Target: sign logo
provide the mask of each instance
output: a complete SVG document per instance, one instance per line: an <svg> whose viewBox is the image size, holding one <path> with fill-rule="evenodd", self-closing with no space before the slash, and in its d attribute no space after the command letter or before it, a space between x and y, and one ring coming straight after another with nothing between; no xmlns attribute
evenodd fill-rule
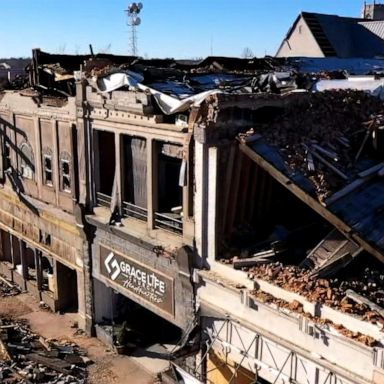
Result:
<svg viewBox="0 0 384 384"><path fill-rule="evenodd" d="M117 261L113 252L110 252L106 258L104 263L107 270L110 275L110 279L114 281L117 279L121 272L121 270L118 261Z"/></svg>
<svg viewBox="0 0 384 384"><path fill-rule="evenodd" d="M131 258L100 245L100 273L106 278L123 289L129 296L138 297L143 300L174 316L174 283L173 279L160 272L145 265Z"/></svg>

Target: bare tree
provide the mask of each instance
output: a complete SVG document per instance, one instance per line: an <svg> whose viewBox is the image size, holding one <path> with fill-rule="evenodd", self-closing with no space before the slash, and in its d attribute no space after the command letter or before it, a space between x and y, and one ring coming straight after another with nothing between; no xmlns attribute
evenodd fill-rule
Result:
<svg viewBox="0 0 384 384"><path fill-rule="evenodd" d="M245 47L242 52L241 56L244 58L252 58L254 57L254 53L253 52L249 47Z"/></svg>
<svg viewBox="0 0 384 384"><path fill-rule="evenodd" d="M99 50L100 53L102 53L106 54L111 52L111 49L112 43L107 44L105 47L104 47Z"/></svg>
<svg viewBox="0 0 384 384"><path fill-rule="evenodd" d="M59 45L58 49L58 53L60 54L64 54L66 50L66 45L68 44L64 43L60 45Z"/></svg>

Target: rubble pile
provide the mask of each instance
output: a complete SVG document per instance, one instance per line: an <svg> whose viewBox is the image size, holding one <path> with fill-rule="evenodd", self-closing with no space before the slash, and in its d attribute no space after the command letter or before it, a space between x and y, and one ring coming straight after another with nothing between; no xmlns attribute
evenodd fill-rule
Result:
<svg viewBox="0 0 384 384"><path fill-rule="evenodd" d="M1 78L0 81L0 92L1 92L5 90L20 90L25 89L29 87L29 79L27 74L25 75L16 75L14 79L12 81L8 81L8 79Z"/></svg>
<svg viewBox="0 0 384 384"><path fill-rule="evenodd" d="M0 274L0 295L1 297L12 296L18 295L21 291L21 288L15 284L11 282L2 276Z"/></svg>
<svg viewBox="0 0 384 384"><path fill-rule="evenodd" d="M341 334L349 338L357 341L362 343L367 346L372 347L377 346L378 342L373 338L367 335L364 335L358 332L353 332L347 329L341 324L335 324L331 321L327 319L316 317L304 312L303 305L299 302L295 300L290 303L284 300L276 298L270 294L260 290L255 290L250 292L252 296L256 298L261 302L267 304L272 304L279 308L283 309L287 309L294 312L299 313L308 318L315 323L321 326L331 327Z"/></svg>
<svg viewBox="0 0 384 384"><path fill-rule="evenodd" d="M384 325L384 321L383 312L370 308L367 304L355 302L348 294L351 290L372 302L372 304L378 306L384 302L384 275L376 271L365 270L363 276L359 278L349 280L329 279L320 279L310 275L308 271L295 266L285 266L279 263L261 265L251 268L248 273L249 279L262 279L289 291L299 294L311 302L316 302L327 305L346 313L356 315L367 321Z"/></svg>
<svg viewBox="0 0 384 384"><path fill-rule="evenodd" d="M67 383L76 384L82 384L86 383L87 373L86 367L90 361L80 349L77 345L70 342L60 342L42 338L32 332L25 321L17 321L6 319L0 319L0 382L12 384L24 383L28 384L32 383L63 384Z"/></svg>
<svg viewBox="0 0 384 384"><path fill-rule="evenodd" d="M270 145L277 147L283 156L288 167L296 171L301 171L314 183L318 199L322 201L353 179L359 171L356 167L356 161L363 156L368 147L368 136L372 131L383 110L382 101L361 91L340 90L308 94L308 100L293 104L284 111L282 115L276 117L273 121L257 126L254 130L256 134L261 134Z"/></svg>

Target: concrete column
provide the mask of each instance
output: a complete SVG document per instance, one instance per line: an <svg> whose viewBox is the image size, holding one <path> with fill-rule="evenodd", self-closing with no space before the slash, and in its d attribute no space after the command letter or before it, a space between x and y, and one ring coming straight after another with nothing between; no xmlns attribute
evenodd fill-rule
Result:
<svg viewBox="0 0 384 384"><path fill-rule="evenodd" d="M78 286L78 296L82 295L83 299L78 299L79 310L80 314L79 319L85 323L79 324L85 331L89 335L93 335L94 331L94 314L95 298L96 296L94 292L94 281L92 277L92 254L91 239L88 238L89 242L83 242L83 271L82 269L83 278L81 279L78 273L78 285L83 284L80 286L82 287ZM81 300L84 300L84 304L81 304Z"/></svg>
<svg viewBox="0 0 384 384"><path fill-rule="evenodd" d="M157 194L158 176L158 161L156 144L155 140L148 138L147 141L147 199L148 221L148 229L154 229L155 225L155 216L154 214L157 210L157 206L158 198Z"/></svg>
<svg viewBox="0 0 384 384"><path fill-rule="evenodd" d="M77 280L78 302L78 317L79 327L85 330L89 327L87 327L86 312L86 306L85 287L85 283L84 274L82 270L78 270L76 271L77 275Z"/></svg>
<svg viewBox="0 0 384 384"><path fill-rule="evenodd" d="M57 121L53 119L52 124L53 145L52 158L53 183L55 189L56 199L56 204L59 205L60 178L61 176L60 173L60 165L59 167L60 158L58 141L57 126Z"/></svg>
<svg viewBox="0 0 384 384"><path fill-rule="evenodd" d="M185 159L186 163L186 184L183 188L183 239L186 244L193 244L194 236L194 222L193 211L194 175L191 164L193 164L192 147L189 141L189 145L184 149L187 151Z"/></svg>
<svg viewBox="0 0 384 384"><path fill-rule="evenodd" d="M36 115L34 118L35 141L35 151L34 155L35 167L35 180L37 184L39 198L42 199L42 187L43 183L42 170L42 156L41 152L42 150L41 146L42 144L41 139L40 120Z"/></svg>
<svg viewBox="0 0 384 384"><path fill-rule="evenodd" d="M90 125L85 104L86 100L86 82L81 80L76 83L76 117L77 139L77 151L79 186L79 203L89 208L91 195L90 191L92 187L91 182L92 178L90 174L91 170L91 158L89 154L91 151L92 144L90 136Z"/></svg>
<svg viewBox="0 0 384 384"><path fill-rule="evenodd" d="M116 132L115 135L115 172L117 200L117 204L119 211L120 216L122 216L122 174L121 169L122 159L121 154L122 156L122 136L121 134Z"/></svg>
<svg viewBox="0 0 384 384"><path fill-rule="evenodd" d="M214 147L210 147L208 151L208 175L207 179L208 185L208 211L207 224L208 228L207 245L208 259L212 262L216 261L217 253L217 188L218 166L218 148Z"/></svg>
<svg viewBox="0 0 384 384"><path fill-rule="evenodd" d="M90 152L92 158L92 162L93 176L94 184L93 189L91 186L92 195L94 204L92 205L96 205L97 200L96 195L96 191L100 191L100 174L99 145L99 136L98 131L93 130L92 135L93 151Z"/></svg>
<svg viewBox="0 0 384 384"><path fill-rule="evenodd" d="M207 263L211 265L214 263L217 255L217 190L218 156L218 149L214 147L209 147L196 141L195 148L195 169L196 191L194 205L195 203L195 236L198 253L202 260L203 264Z"/></svg>
<svg viewBox="0 0 384 384"><path fill-rule="evenodd" d="M54 258L53 260L53 266L52 264L53 270L53 283L54 289L53 296L55 301L59 301L58 282L58 263ZM58 306L60 306L60 303L58 303ZM55 307L57 306L56 304Z"/></svg>
<svg viewBox="0 0 384 384"><path fill-rule="evenodd" d="M15 149L17 147L16 138L16 118L14 113L10 111L9 120L10 124L12 128L9 129L9 137L8 137L11 142L10 147L10 152L11 164L14 169L18 169L18 156Z"/></svg>
<svg viewBox="0 0 384 384"><path fill-rule="evenodd" d="M201 264L205 265L206 263L205 259L208 257L207 252L207 230L208 221L207 223L208 209L208 148L203 144L196 141L195 146L195 179L196 187L194 204L195 206L194 210L195 214L195 235L197 252L201 259Z"/></svg>

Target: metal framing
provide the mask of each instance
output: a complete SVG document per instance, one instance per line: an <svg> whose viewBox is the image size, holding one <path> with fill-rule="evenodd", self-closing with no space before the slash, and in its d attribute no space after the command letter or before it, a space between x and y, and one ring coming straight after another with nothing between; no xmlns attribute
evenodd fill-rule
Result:
<svg viewBox="0 0 384 384"><path fill-rule="evenodd" d="M215 318L210 327L204 328L202 336L205 346L204 350L195 368L187 367L189 372L201 381L204 364L206 368L208 354L214 350L221 355L223 364L234 363L233 373L228 383L235 384L238 373L241 368L254 371L254 377L250 377L250 383L258 383L259 377L268 380L273 384L282 382L300 384L351 384L356 381L341 376L337 373L294 351L290 350L260 334L250 330L229 318L219 319ZM206 375L220 367L215 367L209 371L205 371ZM207 384L211 382L206 379Z"/></svg>

